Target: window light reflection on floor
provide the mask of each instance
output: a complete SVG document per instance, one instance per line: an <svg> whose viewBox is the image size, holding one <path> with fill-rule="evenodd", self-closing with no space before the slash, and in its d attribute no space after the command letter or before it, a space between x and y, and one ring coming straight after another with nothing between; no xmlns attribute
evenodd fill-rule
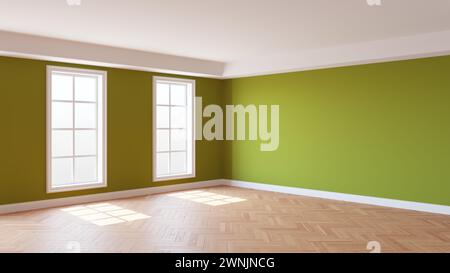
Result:
<svg viewBox="0 0 450 273"><path fill-rule="evenodd" d="M131 210L107 203L102 203L98 204L88 205L82 206L78 206L62 209L61 210L77 217L83 220L90 222L99 226L103 226L116 224L135 221L138 220L150 218L150 216Z"/></svg>
<svg viewBox="0 0 450 273"><path fill-rule="evenodd" d="M217 206L229 204L239 202L246 201L246 199L228 196L200 190L196 190L192 191L180 192L168 194L168 196L184 199L190 200L196 202L213 206Z"/></svg>

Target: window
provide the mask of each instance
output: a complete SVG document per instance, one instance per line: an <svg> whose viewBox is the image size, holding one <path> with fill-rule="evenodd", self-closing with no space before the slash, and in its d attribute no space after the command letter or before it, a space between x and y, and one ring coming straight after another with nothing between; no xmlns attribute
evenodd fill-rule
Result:
<svg viewBox="0 0 450 273"><path fill-rule="evenodd" d="M106 186L106 72L68 68L48 66L47 71L47 192L53 192L82 189Z"/></svg>
<svg viewBox="0 0 450 273"><path fill-rule="evenodd" d="M195 94L195 81L175 78L154 77L153 86L153 171L154 181L194 177L195 175L195 149L194 126L194 114L193 109Z"/></svg>

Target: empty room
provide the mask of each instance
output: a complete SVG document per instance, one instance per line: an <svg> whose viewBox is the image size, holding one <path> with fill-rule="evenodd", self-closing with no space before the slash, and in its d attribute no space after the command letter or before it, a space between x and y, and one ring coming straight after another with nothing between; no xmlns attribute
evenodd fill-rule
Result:
<svg viewBox="0 0 450 273"><path fill-rule="evenodd" d="M240 0L219 1L213 0L136 0L118 1L96 0L0 0L0 253L179 253L205 255L256 255L245 266L260 270L276 266L267 254L318 253L394 253L450 253L450 1L446 0ZM213 259L197 264L183 258L174 267L213 269ZM227 267L239 267L241 260L234 266L223 260Z"/></svg>

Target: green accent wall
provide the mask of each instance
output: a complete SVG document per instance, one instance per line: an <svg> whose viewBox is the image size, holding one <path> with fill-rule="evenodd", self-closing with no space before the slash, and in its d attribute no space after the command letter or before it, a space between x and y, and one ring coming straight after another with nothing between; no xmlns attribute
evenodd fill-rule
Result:
<svg viewBox="0 0 450 273"><path fill-rule="evenodd" d="M105 192L134 189L179 183L223 178L224 174L223 152L224 146L220 141L196 141L196 178L165 182L152 182L152 77L154 73L40 61L5 57L0 57L0 124L1 128L0 139L0 204L4 204L39 200ZM46 65L53 65L104 70L108 72L107 125L108 140L107 144L108 156L107 160L108 188L47 194L46 186ZM223 82L219 80L193 77L184 77L196 80L196 96L202 96L205 104L221 104L223 100Z"/></svg>
<svg viewBox="0 0 450 273"><path fill-rule="evenodd" d="M276 152L260 152L259 142L235 141L226 143L226 178L336 192L439 204L450 205L450 56L430 58L290 73L226 80L226 103L231 104L280 104L280 146Z"/></svg>

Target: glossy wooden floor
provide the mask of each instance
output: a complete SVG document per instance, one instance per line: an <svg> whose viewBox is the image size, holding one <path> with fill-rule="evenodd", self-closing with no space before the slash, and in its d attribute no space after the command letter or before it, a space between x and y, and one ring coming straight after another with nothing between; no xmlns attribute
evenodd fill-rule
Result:
<svg viewBox="0 0 450 273"><path fill-rule="evenodd" d="M156 195L77 206L50 209L0 216L0 252L202 252L368 252L367 247L368 242L373 241L381 247L381 252L450 252L450 216L424 213L306 197L229 187L215 187L196 190Z"/></svg>

